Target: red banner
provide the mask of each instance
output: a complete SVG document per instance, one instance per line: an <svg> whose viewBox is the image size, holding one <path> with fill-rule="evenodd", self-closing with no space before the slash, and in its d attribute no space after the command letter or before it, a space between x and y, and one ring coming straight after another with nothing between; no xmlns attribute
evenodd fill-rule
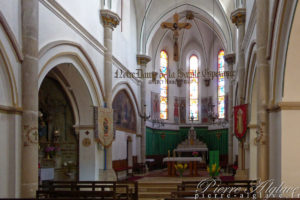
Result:
<svg viewBox="0 0 300 200"><path fill-rule="evenodd" d="M247 130L247 122L248 108L248 104L244 104L244 105L235 106L234 109L234 130L235 134L238 139L242 139L245 135Z"/></svg>

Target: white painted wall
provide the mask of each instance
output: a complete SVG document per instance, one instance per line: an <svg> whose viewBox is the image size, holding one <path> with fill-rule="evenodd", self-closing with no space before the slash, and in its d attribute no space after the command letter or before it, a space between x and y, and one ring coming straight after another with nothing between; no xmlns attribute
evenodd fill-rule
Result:
<svg viewBox="0 0 300 200"><path fill-rule="evenodd" d="M128 136L131 136L132 140L132 154L133 156L137 156L136 146L137 144L136 140L136 135L131 133L126 132L117 130L115 135L115 139L113 143L112 144L112 156L113 154L112 160L122 160L127 159L127 140Z"/></svg>

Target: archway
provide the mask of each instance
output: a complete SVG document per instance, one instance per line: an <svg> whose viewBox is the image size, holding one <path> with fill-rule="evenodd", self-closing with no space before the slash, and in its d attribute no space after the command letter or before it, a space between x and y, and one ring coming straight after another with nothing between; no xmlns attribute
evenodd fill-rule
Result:
<svg viewBox="0 0 300 200"><path fill-rule="evenodd" d="M40 181L47 180L78 180L78 176L79 172L78 167L78 161L79 151L78 138L73 127L75 123L74 111L67 95L62 86L55 76L55 70L51 70L43 81L39 91L39 157L40 177Z"/></svg>
<svg viewBox="0 0 300 200"><path fill-rule="evenodd" d="M112 151L113 169L116 171L120 171L121 175L118 176L118 178L126 178L126 174L123 173L131 168L137 163L137 154L136 147L137 143L136 141L137 125L136 114L135 109L130 97L126 90L121 90L115 95L112 106L114 111L114 119L115 139L112 145ZM131 138L129 143L127 138ZM124 172L121 173L122 169L125 169ZM127 145L131 145L130 147Z"/></svg>

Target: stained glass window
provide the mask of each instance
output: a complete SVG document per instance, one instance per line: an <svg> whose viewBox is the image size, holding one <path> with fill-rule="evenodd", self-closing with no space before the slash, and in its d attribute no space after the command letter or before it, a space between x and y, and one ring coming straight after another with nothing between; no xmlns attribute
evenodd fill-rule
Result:
<svg viewBox="0 0 300 200"><path fill-rule="evenodd" d="M220 118L224 118L225 116L225 87L224 70L224 50L220 50L218 54L218 74L219 72L218 81L218 117Z"/></svg>
<svg viewBox="0 0 300 200"><path fill-rule="evenodd" d="M199 66L198 57L194 55L190 57L190 96L190 121L192 116L193 116L194 120L198 120L198 74Z"/></svg>
<svg viewBox="0 0 300 200"><path fill-rule="evenodd" d="M163 119L167 119L168 117L168 86L167 82L168 76L167 78L168 68L168 56L166 51L161 51L160 56L160 118Z"/></svg>

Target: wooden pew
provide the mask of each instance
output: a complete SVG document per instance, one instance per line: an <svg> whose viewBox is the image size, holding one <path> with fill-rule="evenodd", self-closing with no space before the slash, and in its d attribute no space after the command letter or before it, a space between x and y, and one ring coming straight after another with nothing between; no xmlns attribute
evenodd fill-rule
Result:
<svg viewBox="0 0 300 200"><path fill-rule="evenodd" d="M253 191L256 187L257 181L255 180L236 180L234 181L216 181L216 183L215 187L211 187L214 188L218 186L223 187L237 187L246 188L248 192L249 192ZM201 188L197 188L200 181L183 181L181 184L177 185L177 191L194 190L194 191Z"/></svg>
<svg viewBox="0 0 300 200"><path fill-rule="evenodd" d="M256 184L257 184L256 180L239 180L235 181L217 181L215 185L213 186L208 187L205 192L201 192L201 188L198 188L199 181L184 181L180 184L177 187L177 191L171 193L171 198L175 199L186 198L194 198L198 196L198 197L202 199L205 198L226 198L228 194L231 198L235 198L241 196L247 197L251 198L255 193ZM221 191L222 188L226 188L230 190L228 190L224 191L224 189ZM204 189L208 186L204 184Z"/></svg>
<svg viewBox="0 0 300 200"><path fill-rule="evenodd" d="M43 184L39 186L37 193L37 199L45 199L52 198L50 199L65 198L73 198L71 199L80 198L106 199L121 199L123 200L128 199L133 200L137 200L138 194L138 186L136 182L123 182L101 181L48 181Z"/></svg>

